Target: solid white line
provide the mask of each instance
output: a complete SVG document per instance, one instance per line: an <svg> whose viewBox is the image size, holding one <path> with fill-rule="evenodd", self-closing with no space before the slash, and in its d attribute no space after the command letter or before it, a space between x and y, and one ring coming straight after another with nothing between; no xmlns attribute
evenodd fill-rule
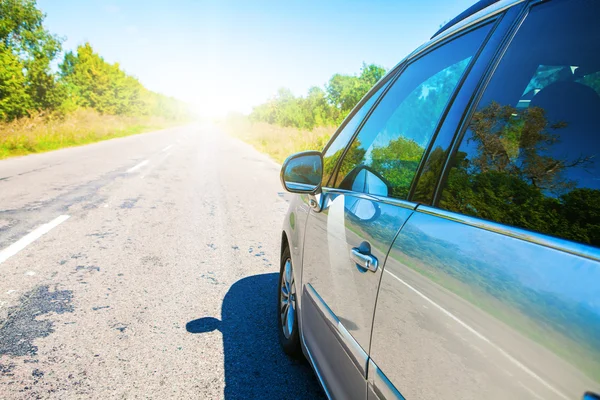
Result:
<svg viewBox="0 0 600 400"><path fill-rule="evenodd" d="M448 311L420 292L412 286L388 270L383 270L386 272L415 293L435 307L440 311L483 341L487 343L519 368L528 374L557 395L567 400L569 400L569 398L555 388L534 372L520 362L486 337Z"/></svg>
<svg viewBox="0 0 600 400"><path fill-rule="evenodd" d="M66 220L71 216L67 215L61 215L50 222L46 224L40 226L25 236L6 248L0 252L0 264L2 263L12 256L16 254L30 244Z"/></svg>
<svg viewBox="0 0 600 400"><path fill-rule="evenodd" d="M127 173L131 173L144 166L149 163L149 160L145 160L143 161L131 168L126 171Z"/></svg>
<svg viewBox="0 0 600 400"><path fill-rule="evenodd" d="M168 150L174 146L172 145L170 145L166 147L161 151L164 152Z"/></svg>

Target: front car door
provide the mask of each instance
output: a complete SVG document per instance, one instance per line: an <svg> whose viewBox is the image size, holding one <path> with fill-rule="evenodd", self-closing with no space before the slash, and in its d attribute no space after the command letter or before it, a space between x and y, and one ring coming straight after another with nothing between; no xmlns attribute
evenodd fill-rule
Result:
<svg viewBox="0 0 600 400"><path fill-rule="evenodd" d="M331 163L330 157L334 158L337 165L321 194L319 210L311 210L307 223L304 246L302 281L302 333L305 344L330 396L347 399L365 399L367 395L366 378L372 323L383 263L396 234L412 213L416 205L406 201L416 172L447 106L489 32L492 26L483 26L434 49L408 64L398 75L389 77L391 83L382 85L383 93L349 145L344 149L327 149L324 155L325 171Z"/></svg>
<svg viewBox="0 0 600 400"><path fill-rule="evenodd" d="M464 399L581 399L586 391L600 393L600 52L599 2L584 0L555 0L532 5L475 105L465 119L450 152L450 159L430 206L419 206L396 238L386 263L375 313L369 374L380 371L391 388L406 398L421 399L459 398ZM386 382L382 382L372 398L395 398L396 394L384 395Z"/></svg>

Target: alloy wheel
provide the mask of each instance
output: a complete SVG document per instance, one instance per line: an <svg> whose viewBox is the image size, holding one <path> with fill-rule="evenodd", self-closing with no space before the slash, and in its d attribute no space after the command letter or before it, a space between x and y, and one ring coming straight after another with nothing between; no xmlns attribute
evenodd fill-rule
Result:
<svg viewBox="0 0 600 400"><path fill-rule="evenodd" d="M296 314L296 293L293 273L291 259L289 258L285 260L283 275L281 281L280 312L281 324L285 338L288 339L292 336Z"/></svg>

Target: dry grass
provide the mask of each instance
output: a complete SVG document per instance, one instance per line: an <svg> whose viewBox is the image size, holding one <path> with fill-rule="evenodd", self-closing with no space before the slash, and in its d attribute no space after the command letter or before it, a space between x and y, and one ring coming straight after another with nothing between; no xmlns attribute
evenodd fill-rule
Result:
<svg viewBox="0 0 600 400"><path fill-rule="evenodd" d="M290 155L296 152L307 150L322 150L325 145L336 129L332 127L324 127L316 128L311 131L282 127L265 123L251 123L247 118L237 117L221 122L221 126L227 133L244 141L252 145L258 150L269 155L276 161L281 163Z"/></svg>
<svg viewBox="0 0 600 400"><path fill-rule="evenodd" d="M92 110L81 109L61 119L53 119L42 115L16 120L9 123L0 123L0 159L14 156L47 151L90 143L113 138L125 136L168 127L174 124L160 117L133 117L102 115Z"/></svg>

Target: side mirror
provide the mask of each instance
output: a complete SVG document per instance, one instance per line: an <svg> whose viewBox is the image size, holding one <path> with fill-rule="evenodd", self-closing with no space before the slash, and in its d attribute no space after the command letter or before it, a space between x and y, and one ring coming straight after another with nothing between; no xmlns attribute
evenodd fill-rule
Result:
<svg viewBox="0 0 600 400"><path fill-rule="evenodd" d="M307 151L294 154L286 159L282 166L281 173L281 181L284 188L288 191L293 193L314 194L318 192L321 186L323 167L322 154L317 151Z"/></svg>

